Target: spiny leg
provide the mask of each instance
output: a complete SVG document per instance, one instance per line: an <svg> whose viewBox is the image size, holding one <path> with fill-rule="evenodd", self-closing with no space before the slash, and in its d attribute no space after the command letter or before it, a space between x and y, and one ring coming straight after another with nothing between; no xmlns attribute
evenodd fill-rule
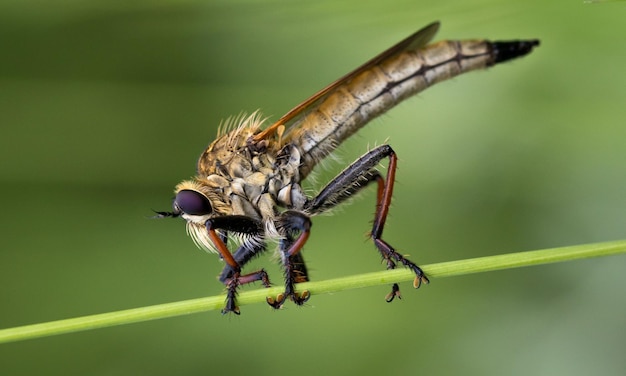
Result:
<svg viewBox="0 0 626 376"><path fill-rule="evenodd" d="M332 208L359 191L373 181L378 182L377 202L375 218L370 236L386 263L388 269L394 269L397 261L413 270L416 275L414 286L418 287L423 283L428 283L428 279L417 265L405 258L381 238L391 201L397 163L397 158L392 148L388 145L382 145L365 154L344 170L336 177L321 191L319 195L307 203L307 211L313 214L318 214ZM389 163L386 180L374 168L385 158L389 158ZM396 297L400 297L399 286L394 283L391 293L387 295L386 299L389 303Z"/></svg>
<svg viewBox="0 0 626 376"><path fill-rule="evenodd" d="M378 163L382 158L389 157L386 180L379 175L375 178L378 183L377 202L376 212L372 229L370 236L386 263L388 269L394 269L397 261L413 271L416 275L413 284L415 288L419 288L422 283L428 284L430 282L420 267L400 254L390 245L381 238L388 213L390 207L397 165L397 157L392 148L388 145L384 145L367 153ZM386 296L386 301L390 302L396 297L401 298L398 284L394 282L391 293Z"/></svg>
<svg viewBox="0 0 626 376"><path fill-rule="evenodd" d="M304 259L300 252L309 237L311 225L309 217L302 213L294 211L285 211L278 220L278 229L283 237L279 243L279 249L284 269L285 277L285 293L279 294L276 298L268 297L267 301L269 305L276 309L280 308L287 298L291 300L298 305L302 305L310 298L310 294L307 290L299 294L295 289L295 284L308 281L308 274Z"/></svg>
<svg viewBox="0 0 626 376"><path fill-rule="evenodd" d="M253 219L243 216L227 216L211 219L206 222L206 228L211 240L222 257L227 264L224 268L219 277L220 281L226 285L227 293L225 308L222 310L222 314L231 313L240 314L239 308L236 303L237 288L241 285L251 283L257 281L261 281L266 287L270 286L268 275L263 269L249 274L241 275L241 270L243 266L256 256L265 250L265 244L262 240L262 225ZM229 231L247 234L252 237L241 245L234 255L229 251L226 244L227 234Z"/></svg>
<svg viewBox="0 0 626 376"><path fill-rule="evenodd" d="M252 245L245 242L233 255L234 258L240 266L238 271L230 265L225 265L218 279L226 286L227 299L225 307L222 311L223 314L231 312L239 314L239 308L236 304L236 298L238 287L242 285L259 281L266 287L271 286L267 272L263 269L243 275L240 274L240 270L252 259L257 256L265 250L265 244Z"/></svg>

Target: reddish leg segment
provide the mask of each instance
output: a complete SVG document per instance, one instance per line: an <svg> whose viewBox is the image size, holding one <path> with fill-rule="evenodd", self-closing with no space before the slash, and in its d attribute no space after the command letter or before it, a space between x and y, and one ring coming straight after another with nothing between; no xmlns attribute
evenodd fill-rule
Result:
<svg viewBox="0 0 626 376"><path fill-rule="evenodd" d="M386 145L380 156L387 156L389 159L386 180L379 176L377 177L378 189L376 213L371 233L371 238L387 264L387 269L394 269L397 261L412 270L416 275L413 285L418 289L422 283L429 283L428 279L423 272L417 265L400 254L390 245L381 238L389 210L392 196L395 179L395 174L397 166L397 156L390 146ZM400 298L400 294L398 284L393 284L391 293L387 295L386 299L389 303L396 297Z"/></svg>
<svg viewBox="0 0 626 376"><path fill-rule="evenodd" d="M265 250L265 245L262 241L243 243L233 256L225 242L227 231L235 229L239 232L248 234L252 236L259 235L261 230L261 225L255 221L243 216L228 216L207 220L206 227L209 237L217 250L227 265L220 275L220 279L226 286L227 294L225 307L222 311L223 315L231 312L239 315L240 311L236 303L237 290L239 286L257 281L261 281L265 287L270 287L270 282L267 273L262 269L245 275L241 275L241 270L242 266L255 256ZM219 228L223 231L220 233L216 232Z"/></svg>
<svg viewBox="0 0 626 376"><path fill-rule="evenodd" d="M293 211L285 211L280 217L277 228L283 237L279 243L279 249L284 268L285 278L285 293L279 294L276 298L268 297L267 301L269 305L276 309L280 308L288 298L298 305L302 305L309 299L310 294L307 290L300 293L296 292L295 285L297 283L308 281L308 276L304 260L300 252L310 235L311 221L309 217L301 212Z"/></svg>
<svg viewBox="0 0 626 376"><path fill-rule="evenodd" d="M414 282L414 287L418 287L423 283L429 283L428 279L423 272L417 265L400 254L395 249L382 239L382 234L389 210L392 196L397 164L397 158L395 153L389 145L382 145L365 154L339 174L321 191L319 195L307 203L307 210L314 214L319 214L333 207L352 196L370 183L376 181L378 185L376 210L372 230L370 235L376 247L385 261L388 269L394 269L398 262L412 270L416 275ZM385 158L389 158L389 164L387 170L387 175L385 179L374 169ZM398 284L393 284L391 293L387 295L386 300L391 301L396 297L400 297Z"/></svg>

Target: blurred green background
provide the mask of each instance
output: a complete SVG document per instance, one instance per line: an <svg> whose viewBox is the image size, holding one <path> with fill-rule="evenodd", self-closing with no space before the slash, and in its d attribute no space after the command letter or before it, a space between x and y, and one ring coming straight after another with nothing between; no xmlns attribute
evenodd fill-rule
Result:
<svg viewBox="0 0 626 376"><path fill-rule="evenodd" d="M259 108L275 119L315 91L434 19L443 21L438 38L540 38L543 45L530 56L492 69L463 76L432 88L375 121L338 151L341 160L319 174L317 187L371 146L389 140L399 155L398 184L384 238L422 264L496 254L626 238L626 75L625 2L590 4L581 1L305 1L4 1L0 3L0 164L2 211L0 263L0 324L2 328L219 294L223 290L216 278L222 263L194 247L180 220L151 220L152 210L169 210L174 184L194 174L196 159L225 117ZM313 297L305 308L289 304L279 313L262 304L242 307L241 317L223 317L216 312L0 345L0 372L4 375L105 375L318 374L615 375L626 373L626 333L626 257L605 258L435 280L417 292L404 283L402 302L383 303L388 286ZM371 190L334 216L315 218L312 236L304 251L314 281L383 269L378 256L364 236L373 214L374 194ZM270 256L254 261L269 269L275 283L282 279Z"/></svg>

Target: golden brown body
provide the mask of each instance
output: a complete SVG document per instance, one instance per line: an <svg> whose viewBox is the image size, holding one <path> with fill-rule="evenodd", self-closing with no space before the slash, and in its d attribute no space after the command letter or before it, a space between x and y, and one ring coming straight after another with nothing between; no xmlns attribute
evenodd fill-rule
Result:
<svg viewBox="0 0 626 376"><path fill-rule="evenodd" d="M411 96L436 83L469 71L483 68L529 53L538 41L491 42L484 40L444 41L428 45L440 25L434 22L328 86L290 111L275 123L263 129L263 120L258 113L228 121L218 136L203 153L198 161L197 176L176 186L175 212L165 214L183 217L187 222L188 232L199 246L219 253L228 264L220 278L228 287L229 295L226 311L238 312L234 299L237 285L257 280L269 281L264 271L241 276L241 268L249 259L265 250L267 240L272 239L279 243L279 252L286 270L286 295L300 305L308 298L295 294L293 284L308 279L300 251L309 235L310 217L332 208L373 181L379 183L378 202L372 237L390 269L399 261L417 273L416 285L427 280L417 265L404 258L380 238L391 198L396 160L394 151L387 144L367 153L334 179L315 197L306 196L300 185L318 163L346 139L374 118ZM383 179L374 167L384 158L389 158L390 162L387 178ZM227 245L227 240L232 234L237 241L237 250L233 255ZM277 308L284 298L268 302ZM400 292L395 284L390 300Z"/></svg>

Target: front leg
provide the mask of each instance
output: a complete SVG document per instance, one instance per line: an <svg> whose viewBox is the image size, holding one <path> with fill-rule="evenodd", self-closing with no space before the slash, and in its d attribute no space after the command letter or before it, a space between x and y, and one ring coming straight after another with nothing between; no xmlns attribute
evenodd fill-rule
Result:
<svg viewBox="0 0 626 376"><path fill-rule="evenodd" d="M220 281L226 285L227 291L226 305L222 312L224 314L232 312L236 314L240 313L239 308L236 303L237 288L241 285L257 281L261 281L266 287L270 286L268 275L263 269L249 274L241 275L241 270L243 266L266 249L263 239L263 228L260 222L248 217L242 216L227 216L210 219L205 224L210 238L222 258L227 263L220 275ZM249 236L239 248L234 255L230 252L226 244L226 233L235 232L245 234ZM221 230L218 234L217 230Z"/></svg>

